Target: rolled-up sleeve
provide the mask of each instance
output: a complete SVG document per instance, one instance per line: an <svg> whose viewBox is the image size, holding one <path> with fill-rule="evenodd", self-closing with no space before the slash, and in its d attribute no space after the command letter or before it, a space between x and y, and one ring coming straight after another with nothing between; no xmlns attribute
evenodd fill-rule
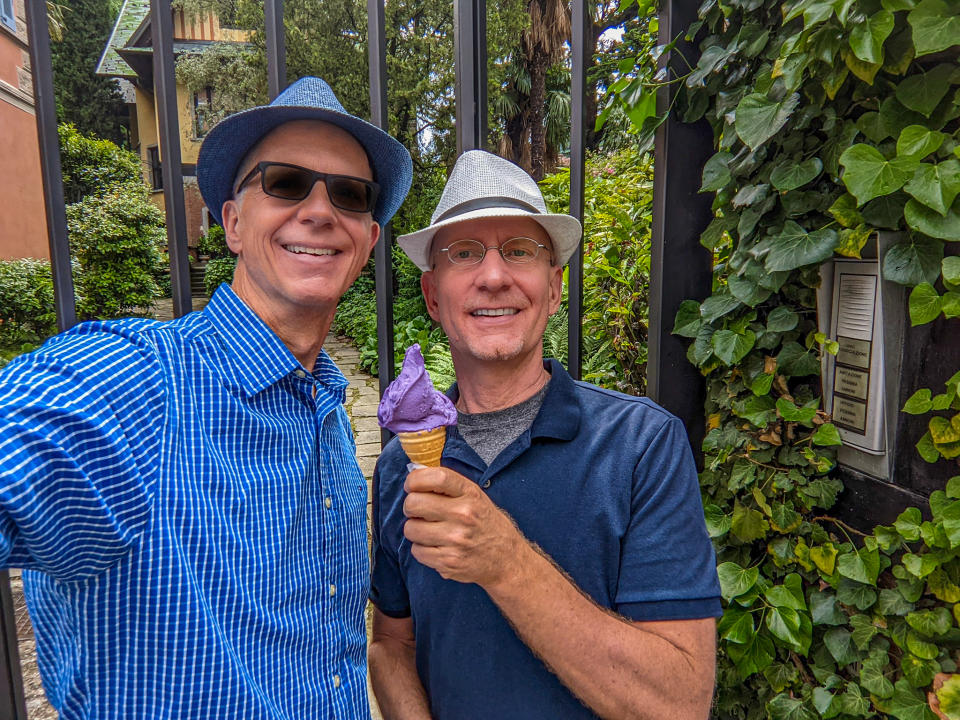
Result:
<svg viewBox="0 0 960 720"><path fill-rule="evenodd" d="M149 346L136 332L119 329L106 332L83 326L51 340L35 352L15 359L0 372L0 566L41 570L60 580L76 580L98 574L124 556L137 541L148 522L158 468L160 437L164 421L162 376Z"/></svg>

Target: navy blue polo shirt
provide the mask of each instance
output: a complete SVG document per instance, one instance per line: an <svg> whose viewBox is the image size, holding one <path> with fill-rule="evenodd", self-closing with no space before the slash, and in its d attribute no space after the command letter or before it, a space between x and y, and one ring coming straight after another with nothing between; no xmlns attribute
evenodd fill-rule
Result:
<svg viewBox="0 0 960 720"><path fill-rule="evenodd" d="M531 427L487 466L453 427L448 429L442 463L480 484L495 504L509 513L527 539L539 545L570 577L578 587L600 605L634 620L666 620L714 617L722 615L714 552L706 531L696 471L684 427L679 420L646 398L632 397L573 380L556 360L544 362L552 377L543 404ZM494 603L478 585L447 580L412 558L409 541L403 538L403 487L408 459L395 438L381 454L374 476L372 602L392 618L412 616L416 637L416 664L436 720L501 719L550 720L594 717L520 640ZM457 398L456 385L448 393Z"/></svg>

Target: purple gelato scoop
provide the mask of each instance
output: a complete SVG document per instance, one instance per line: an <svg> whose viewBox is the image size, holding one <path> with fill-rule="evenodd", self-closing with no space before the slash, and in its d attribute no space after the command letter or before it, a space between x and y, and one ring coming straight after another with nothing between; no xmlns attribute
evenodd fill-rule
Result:
<svg viewBox="0 0 960 720"><path fill-rule="evenodd" d="M449 425L455 425L457 421L457 411L451 400L435 389L426 371L419 344L414 344L407 349L400 374L387 388L378 408L378 420L380 425L396 433L403 432L418 432Z"/></svg>

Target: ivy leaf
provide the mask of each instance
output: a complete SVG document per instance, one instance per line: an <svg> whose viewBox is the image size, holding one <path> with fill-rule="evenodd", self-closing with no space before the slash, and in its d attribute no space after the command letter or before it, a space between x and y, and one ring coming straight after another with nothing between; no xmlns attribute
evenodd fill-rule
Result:
<svg viewBox="0 0 960 720"><path fill-rule="evenodd" d="M906 413L915 415L924 414L930 411L932 406L931 395L931 390L927 388L921 388L912 395L905 404L902 411Z"/></svg>
<svg viewBox="0 0 960 720"><path fill-rule="evenodd" d="M930 237L951 241L960 241L960 201L955 201L944 215L932 210L914 199L907 201L904 211L905 219L910 227Z"/></svg>
<svg viewBox="0 0 960 720"><path fill-rule="evenodd" d="M901 659L901 668L906 678L911 685L916 688L926 687L932 682L935 676L940 670L940 664L932 659L922 659L908 652L906 652Z"/></svg>
<svg viewBox="0 0 960 720"><path fill-rule="evenodd" d="M942 276L945 281L953 285L960 285L960 257L956 256L944 257L942 263Z"/></svg>
<svg viewBox="0 0 960 720"><path fill-rule="evenodd" d="M854 683L850 683L847 688L845 693L838 698L839 703L835 703L839 712L858 717L868 717L870 713L871 703L869 698L864 696L859 686Z"/></svg>
<svg viewBox="0 0 960 720"><path fill-rule="evenodd" d="M768 717L772 720L818 720L818 714L813 710L805 706L802 700L792 697L788 694L783 693L774 697L766 706Z"/></svg>
<svg viewBox="0 0 960 720"><path fill-rule="evenodd" d="M929 660L935 659L939 653L939 649L937 645L925 639L913 631L908 631L906 638L906 645L908 650L915 655L921 658Z"/></svg>
<svg viewBox="0 0 960 720"><path fill-rule="evenodd" d="M828 650L840 667L842 667L859 660L860 656L853 643L851 632L842 627L835 627L825 632L823 639Z"/></svg>
<svg viewBox="0 0 960 720"><path fill-rule="evenodd" d="M728 645L726 650L741 676L743 678L760 671L771 664L775 656L775 649L772 641L766 634L756 633L752 637L750 642L742 645L734 644Z"/></svg>
<svg viewBox="0 0 960 720"><path fill-rule="evenodd" d="M850 617L849 622L853 630L851 634L851 638L856 646L860 650L866 650L871 640L877 634L878 629L867 615L859 614Z"/></svg>
<svg viewBox="0 0 960 720"><path fill-rule="evenodd" d="M851 52L844 52L842 56L845 64L854 75L868 85L872 85L875 77L877 73L882 67L880 63L871 63L863 61L858 58Z"/></svg>
<svg viewBox="0 0 960 720"><path fill-rule="evenodd" d="M812 420L816 413L816 407L799 407L785 398L779 398L776 402L776 407L778 412L783 419L788 422L798 422L806 424Z"/></svg>
<svg viewBox="0 0 960 720"><path fill-rule="evenodd" d="M842 440L837 429L833 423L825 423L820 425L812 437L813 444L819 446L829 446L842 445Z"/></svg>
<svg viewBox="0 0 960 720"><path fill-rule="evenodd" d="M894 526L899 534L907 541L913 542L919 539L920 535L920 526L923 520L920 510L914 506L906 509L899 515L894 523Z"/></svg>
<svg viewBox="0 0 960 720"><path fill-rule="evenodd" d="M807 606L803 595L802 578L796 573L790 573L784 579L783 584L771 586L764 593L764 597L773 605L777 607L786 607L798 610L806 610Z"/></svg>
<svg viewBox="0 0 960 720"><path fill-rule="evenodd" d="M764 537L769 529L769 524L759 511L745 506L737 501L735 505L733 514L731 530L736 537L745 543Z"/></svg>
<svg viewBox="0 0 960 720"><path fill-rule="evenodd" d="M693 300L684 300L678 309L672 334L683 337L692 338L696 337L702 323L700 307L699 303Z"/></svg>
<svg viewBox="0 0 960 720"><path fill-rule="evenodd" d="M857 209L857 202L855 198L848 193L844 193L831 205L828 211L837 221L842 227L849 228L857 226L864 222L863 217Z"/></svg>
<svg viewBox="0 0 960 720"><path fill-rule="evenodd" d="M745 593L755 585L759 576L759 571L758 567L744 568L733 562L724 562L717 566L717 571L720 584L722 597L728 601Z"/></svg>
<svg viewBox="0 0 960 720"><path fill-rule="evenodd" d="M799 653L805 654L810 642L809 635L806 639L801 629L801 615L794 609L787 607L774 607L767 610L765 622L771 633L787 647Z"/></svg>
<svg viewBox="0 0 960 720"><path fill-rule="evenodd" d="M791 506L783 503L774 503L771 513L770 519L771 527L778 532L783 533L789 533L796 529L801 523L803 519L801 515L794 510Z"/></svg>
<svg viewBox="0 0 960 720"><path fill-rule="evenodd" d="M742 304L737 298L725 293L717 293L707 298L700 307L700 313L703 320L709 323L731 312Z"/></svg>
<svg viewBox="0 0 960 720"><path fill-rule="evenodd" d="M910 198L905 192L899 191L891 195L886 195L878 197L866 204L862 211L862 216L867 224L880 228L886 228L896 230L901 228L902 224L904 206Z"/></svg>
<svg viewBox="0 0 960 720"><path fill-rule="evenodd" d="M945 317L949 319L960 317L960 293L952 291L945 293L941 300L941 308Z"/></svg>
<svg viewBox="0 0 960 720"><path fill-rule="evenodd" d="M925 695L919 691L911 687L906 678L902 678L896 683L890 707L890 713L901 720L937 720L937 717L930 708Z"/></svg>
<svg viewBox="0 0 960 720"><path fill-rule="evenodd" d="M911 553L905 553L901 560L904 567L914 576L921 579L925 577L939 567L939 562L933 555L929 554L918 555Z"/></svg>
<svg viewBox="0 0 960 720"><path fill-rule="evenodd" d="M909 311L912 327L931 322L939 316L941 311L941 303L940 296L931 284L925 282L914 287L909 296Z"/></svg>
<svg viewBox="0 0 960 720"><path fill-rule="evenodd" d="M735 128L737 136L749 147L753 150L757 149L782 128L796 107L799 101L799 95L795 93L781 102L771 101L765 94L753 93L744 97L737 106L735 117Z"/></svg>
<svg viewBox="0 0 960 720"><path fill-rule="evenodd" d="M767 318L767 323L766 328L768 332L785 332L795 329L799 322L799 315L795 312L787 305L779 305L771 311Z"/></svg>
<svg viewBox="0 0 960 720"><path fill-rule="evenodd" d="M859 582L875 586L879 570L879 555L875 546L872 550L866 546L858 550L841 554L838 558L837 567L840 575Z"/></svg>
<svg viewBox="0 0 960 720"><path fill-rule="evenodd" d="M711 157L704 165L702 176L702 184L699 192L716 191L720 190L732 181L732 176L728 166L729 162L733 156L730 152L718 152Z"/></svg>
<svg viewBox="0 0 960 720"><path fill-rule="evenodd" d="M723 512L721 508L713 504L709 504L704 507L705 522L710 538L718 538L723 536L730 530L731 524L731 517Z"/></svg>
<svg viewBox="0 0 960 720"><path fill-rule="evenodd" d="M897 590L886 588L880 591L878 602L878 609L883 615L901 616L905 615L914 609L914 605L905 599L901 593Z"/></svg>
<svg viewBox="0 0 960 720"><path fill-rule="evenodd" d="M717 630L721 638L730 642L740 644L747 644L756 631L752 613L732 607L728 607L718 624Z"/></svg>
<svg viewBox="0 0 960 720"><path fill-rule="evenodd" d="M911 27L914 45L918 56L941 51L955 45L960 34L960 19L943 0L923 0L907 15L907 20Z"/></svg>
<svg viewBox="0 0 960 720"><path fill-rule="evenodd" d="M936 637L945 635L953 625L950 611L943 607L932 608L909 613L906 617L907 624L921 634L931 637Z"/></svg>
<svg viewBox="0 0 960 720"><path fill-rule="evenodd" d="M837 590L837 597L840 602L846 605L855 607L860 610L866 610L874 605L877 601L877 594L870 586L842 578Z"/></svg>
<svg viewBox="0 0 960 720"><path fill-rule="evenodd" d="M930 419L928 427L933 441L936 445L960 442L960 428L945 417L936 416Z"/></svg>
<svg viewBox="0 0 960 720"><path fill-rule="evenodd" d="M960 160L950 159L938 164L922 163L915 172L913 178L904 186L904 190L920 202L936 211L942 216L946 215L949 209L960 192Z"/></svg>
<svg viewBox="0 0 960 720"><path fill-rule="evenodd" d="M885 675L882 668L879 668L872 664L864 663L861 668L860 673L860 681L863 687L873 694L880 698L888 698L894 695L895 689L893 684Z"/></svg>
<svg viewBox="0 0 960 720"><path fill-rule="evenodd" d="M914 158L896 157L892 160L888 160L873 146L860 143L849 148L840 156L840 163L844 168L842 180L848 191L857 198L859 206L880 195L888 195L900 189L910 178L918 163Z"/></svg>
<svg viewBox="0 0 960 720"><path fill-rule="evenodd" d="M747 420L753 425L759 428L765 428L768 423L774 421L776 417L775 402L773 398L768 395L758 396L754 396L742 401L735 402L733 405L734 414Z"/></svg>
<svg viewBox="0 0 960 720"><path fill-rule="evenodd" d="M730 330L720 330L713 334L711 341L711 345L715 354L727 365L735 365L755 346L756 336L754 332L748 329L740 333Z"/></svg>
<svg viewBox="0 0 960 720"><path fill-rule="evenodd" d="M939 275L944 249L943 243L929 238L913 237L895 245L889 249L884 257L883 268L883 278L902 285L913 286L923 282L934 283Z"/></svg>
<svg viewBox="0 0 960 720"><path fill-rule="evenodd" d="M921 159L934 152L940 147L946 137L943 133L929 129L921 125L909 125L901 131L896 147L898 156L911 157Z"/></svg>
<svg viewBox="0 0 960 720"><path fill-rule="evenodd" d="M819 158L814 157L799 163L788 161L778 166L771 172L770 182L778 191L785 192L799 188L815 179L822 172L823 164Z"/></svg>
<svg viewBox="0 0 960 720"><path fill-rule="evenodd" d="M846 257L860 258L862 249L873 234L875 230L864 223L854 228L840 230L838 243L834 251Z"/></svg>
<svg viewBox="0 0 960 720"><path fill-rule="evenodd" d="M930 432L928 430L915 445L918 452L925 461L929 463L935 463L940 457L940 452L935 446Z"/></svg>
<svg viewBox="0 0 960 720"><path fill-rule="evenodd" d="M936 692L941 711L949 717L953 718L960 717L960 675L955 674L951 674Z"/></svg>
<svg viewBox="0 0 960 720"><path fill-rule="evenodd" d="M895 91L896 98L906 107L929 117L948 91L954 70L953 66L943 63L926 72L910 76L901 81Z"/></svg>
<svg viewBox="0 0 960 720"><path fill-rule="evenodd" d="M768 271L786 271L795 269L803 266L822 262L832 256L837 240L837 232L831 229L823 229L808 233L794 221L788 220L779 234L770 238L771 246L764 265Z"/></svg>
<svg viewBox="0 0 960 720"><path fill-rule="evenodd" d="M889 10L882 9L855 26L850 35L850 46L856 56L861 60L872 63L883 63L883 46L884 42L894 28L894 16Z"/></svg>
<svg viewBox="0 0 960 720"><path fill-rule="evenodd" d="M838 552L831 541L821 545L817 545L810 548L809 553L810 559L822 573L828 576L833 574L835 567L835 563Z"/></svg>
<svg viewBox="0 0 960 720"><path fill-rule="evenodd" d="M842 612L837 603L836 597L832 594L827 592L814 590L810 596L810 606L811 618L814 625L828 625L833 626L842 625L846 623L848 619L846 614Z"/></svg>
<svg viewBox="0 0 960 720"><path fill-rule="evenodd" d="M809 482L806 486L801 488L802 493L813 499L813 504L820 507L829 508L835 503L837 495L842 488L842 484L837 479L828 477L819 477Z"/></svg>
<svg viewBox="0 0 960 720"><path fill-rule="evenodd" d="M785 663L773 663L762 672L764 676L775 692L780 692L789 686L796 680L798 673L797 669L792 665Z"/></svg>

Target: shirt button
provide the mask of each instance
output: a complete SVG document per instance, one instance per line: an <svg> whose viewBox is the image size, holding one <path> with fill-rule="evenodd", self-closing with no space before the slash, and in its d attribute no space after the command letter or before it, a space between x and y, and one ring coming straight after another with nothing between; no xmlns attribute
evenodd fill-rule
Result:
<svg viewBox="0 0 960 720"><path fill-rule="evenodd" d="M333 677L333 684L335 688L339 688L341 684L341 680L340 675L336 674Z"/></svg>
<svg viewBox="0 0 960 720"><path fill-rule="evenodd" d="M482 483L482 487L485 488L489 488L491 484L491 481L488 479Z"/></svg>
<svg viewBox="0 0 960 720"><path fill-rule="evenodd" d="M332 506L332 498L328 496L324 498L324 504L327 509L330 509Z"/></svg>
<svg viewBox="0 0 960 720"><path fill-rule="evenodd" d="M295 372L296 376L300 378L304 378L306 377L306 373L305 371L301 369L297 369Z"/></svg>
<svg viewBox="0 0 960 720"><path fill-rule="evenodd" d="M334 597L336 594L337 590L336 585L331 583L329 589L329 593L330 597Z"/></svg>

